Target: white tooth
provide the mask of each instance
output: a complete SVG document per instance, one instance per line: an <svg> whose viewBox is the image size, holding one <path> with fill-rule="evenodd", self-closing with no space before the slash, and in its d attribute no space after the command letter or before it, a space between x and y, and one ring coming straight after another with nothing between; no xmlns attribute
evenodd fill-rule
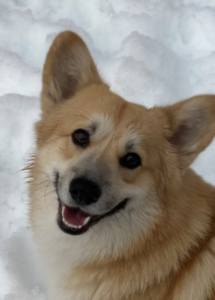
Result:
<svg viewBox="0 0 215 300"><path fill-rule="evenodd" d="M64 224L69 227L75 229L80 229L87 224L88 224L91 219L91 218L90 216L86 218L83 224L83 225L76 226L76 225L69 224L64 218L64 216L63 218L64 214L65 206L63 206L62 211L62 219Z"/></svg>
<svg viewBox="0 0 215 300"><path fill-rule="evenodd" d="M62 217L64 215L65 207L64 205L62 208Z"/></svg>
<svg viewBox="0 0 215 300"><path fill-rule="evenodd" d="M63 220L64 224L69 225L65 219L63 217Z"/></svg>
<svg viewBox="0 0 215 300"><path fill-rule="evenodd" d="M62 219L64 224L69 227L75 229L80 229L84 226L79 225L81 226L78 226L70 224L63 218L64 219Z"/></svg>
<svg viewBox="0 0 215 300"><path fill-rule="evenodd" d="M77 229L79 227L75 225L68 224L69 227L72 228Z"/></svg>
<svg viewBox="0 0 215 300"><path fill-rule="evenodd" d="M91 217L87 217L84 222L83 225L84 226L85 225L90 221Z"/></svg>

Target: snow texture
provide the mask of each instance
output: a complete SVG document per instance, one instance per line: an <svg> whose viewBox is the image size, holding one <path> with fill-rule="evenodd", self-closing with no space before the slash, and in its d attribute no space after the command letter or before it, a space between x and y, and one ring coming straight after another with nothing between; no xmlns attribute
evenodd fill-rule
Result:
<svg viewBox="0 0 215 300"><path fill-rule="evenodd" d="M0 0L0 208L0 300L44 300L46 292L41 270L28 224L28 200L25 174L21 171L34 149L33 123L39 118L39 98L41 87L41 73L47 51L56 34L64 30L73 30L82 36L88 45L104 79L110 84L112 90L129 100L150 107L157 104L169 104L200 93L215 93L215 0L90 0L46 0ZM215 184L215 141L198 159L193 166L208 182Z"/></svg>

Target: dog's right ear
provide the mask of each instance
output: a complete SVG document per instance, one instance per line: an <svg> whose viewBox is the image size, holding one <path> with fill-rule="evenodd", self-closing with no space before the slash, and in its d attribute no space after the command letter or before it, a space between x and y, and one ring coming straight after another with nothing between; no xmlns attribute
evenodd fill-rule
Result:
<svg viewBox="0 0 215 300"><path fill-rule="evenodd" d="M87 47L81 38L76 34L70 31L66 31L59 34L55 39L47 55L43 72L43 84L41 102L41 106L43 113L49 111L53 105L70 98L81 88L92 83L102 83L102 81L92 58Z"/></svg>
<svg viewBox="0 0 215 300"><path fill-rule="evenodd" d="M178 153L180 162L180 169L183 170L190 166L194 160L211 142L215 136L215 95L199 95L191 98L174 104L164 108L168 116L169 121L171 130L170 129L168 140Z"/></svg>

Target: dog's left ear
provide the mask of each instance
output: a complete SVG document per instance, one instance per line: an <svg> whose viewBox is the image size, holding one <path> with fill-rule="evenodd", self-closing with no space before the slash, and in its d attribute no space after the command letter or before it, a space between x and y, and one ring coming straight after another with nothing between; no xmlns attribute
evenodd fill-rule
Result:
<svg viewBox="0 0 215 300"><path fill-rule="evenodd" d="M197 96L187 100L175 104L164 108L167 114L170 122L170 135L168 138L169 142L175 147L178 152L180 156L182 170L190 165L201 151L202 151L210 144L213 139L215 135L215 96L209 95L204 95L202 96Z"/></svg>
<svg viewBox="0 0 215 300"><path fill-rule="evenodd" d="M94 83L102 83L102 82L94 62L86 45L82 39L76 34L70 31L66 31L61 33L55 38L47 55L43 71L43 85L41 97L41 106L43 112L48 112L55 104L68 99L75 95L77 91L87 85Z"/></svg>

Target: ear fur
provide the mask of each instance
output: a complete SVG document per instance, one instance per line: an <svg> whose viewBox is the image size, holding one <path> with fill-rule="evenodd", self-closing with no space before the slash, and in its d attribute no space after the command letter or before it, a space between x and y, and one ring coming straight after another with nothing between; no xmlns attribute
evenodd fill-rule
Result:
<svg viewBox="0 0 215 300"><path fill-rule="evenodd" d="M78 90L87 85L94 83L102 83L102 81L92 58L87 47L81 38L76 34L70 31L66 31L59 34L55 39L47 55L44 67L43 74L42 104L42 111L44 112L49 111L54 104L72 97Z"/></svg>
<svg viewBox="0 0 215 300"><path fill-rule="evenodd" d="M181 102L172 105L165 108L167 114L170 121L170 135L168 138L169 142L176 148L180 156L182 165L181 166L183 169L187 167L192 163L199 153L205 149L209 145L213 139L215 135L215 96L211 95L204 95L200 96L197 96Z"/></svg>

